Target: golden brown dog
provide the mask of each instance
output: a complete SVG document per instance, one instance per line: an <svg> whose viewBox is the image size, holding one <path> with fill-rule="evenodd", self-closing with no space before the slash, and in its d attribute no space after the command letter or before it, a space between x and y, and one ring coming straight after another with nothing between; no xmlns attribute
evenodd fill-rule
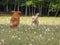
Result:
<svg viewBox="0 0 60 45"><path fill-rule="evenodd" d="M32 24L30 25L38 25L39 24L38 17L39 13L36 13L36 14L32 16Z"/></svg>
<svg viewBox="0 0 60 45"><path fill-rule="evenodd" d="M17 11L12 11L13 14L10 21L10 27L13 28L18 26L19 24L20 16L21 12Z"/></svg>

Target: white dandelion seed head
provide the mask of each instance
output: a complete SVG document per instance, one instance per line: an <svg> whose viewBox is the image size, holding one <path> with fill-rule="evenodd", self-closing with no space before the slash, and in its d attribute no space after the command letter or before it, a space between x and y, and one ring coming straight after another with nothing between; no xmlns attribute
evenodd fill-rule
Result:
<svg viewBox="0 0 60 45"><path fill-rule="evenodd" d="M14 36L13 34L12 38L16 38L18 36Z"/></svg>
<svg viewBox="0 0 60 45"><path fill-rule="evenodd" d="M28 44L31 45L32 45L32 43Z"/></svg>
<svg viewBox="0 0 60 45"><path fill-rule="evenodd" d="M53 39L54 39L54 37L50 38Z"/></svg>
<svg viewBox="0 0 60 45"><path fill-rule="evenodd" d="M42 37L42 34L40 34L39 37Z"/></svg>
<svg viewBox="0 0 60 45"><path fill-rule="evenodd" d="M20 36L18 39L19 40L21 40Z"/></svg>
<svg viewBox="0 0 60 45"><path fill-rule="evenodd" d="M60 38L59 41L60 43Z"/></svg>
<svg viewBox="0 0 60 45"><path fill-rule="evenodd" d="M1 41L0 44L2 44Z"/></svg>
<svg viewBox="0 0 60 45"><path fill-rule="evenodd" d="M48 40L49 41L51 41L50 37Z"/></svg>
<svg viewBox="0 0 60 45"><path fill-rule="evenodd" d="M26 29L25 31L27 31Z"/></svg>
<svg viewBox="0 0 60 45"><path fill-rule="evenodd" d="M35 30L34 33L35 34L36 34Z"/></svg>
<svg viewBox="0 0 60 45"><path fill-rule="evenodd" d="M46 33L48 31L46 28Z"/></svg>
<svg viewBox="0 0 60 45"><path fill-rule="evenodd" d="M13 38L15 38L14 34L12 37Z"/></svg>
<svg viewBox="0 0 60 45"><path fill-rule="evenodd" d="M48 28L47 27L46 32L51 30Z"/></svg>
<svg viewBox="0 0 60 45"><path fill-rule="evenodd" d="M11 32L9 29L9 34Z"/></svg>
<svg viewBox="0 0 60 45"><path fill-rule="evenodd" d="M18 39L19 40L21 40L20 36Z"/></svg>
<svg viewBox="0 0 60 45"><path fill-rule="evenodd" d="M1 42L4 42L6 40L2 39L1 38Z"/></svg>
<svg viewBox="0 0 60 45"><path fill-rule="evenodd" d="M57 25L56 28L58 28Z"/></svg>

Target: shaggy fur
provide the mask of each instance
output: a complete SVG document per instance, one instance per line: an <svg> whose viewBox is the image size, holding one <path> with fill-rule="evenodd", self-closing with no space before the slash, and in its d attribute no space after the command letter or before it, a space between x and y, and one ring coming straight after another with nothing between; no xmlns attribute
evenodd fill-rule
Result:
<svg viewBox="0 0 60 45"><path fill-rule="evenodd" d="M13 28L18 26L19 25L19 21L21 12L17 11L12 11L13 14L10 21L10 27Z"/></svg>
<svg viewBox="0 0 60 45"><path fill-rule="evenodd" d="M39 24L38 17L39 13L36 13L35 16L33 14L32 19L32 24L30 25L38 25Z"/></svg>

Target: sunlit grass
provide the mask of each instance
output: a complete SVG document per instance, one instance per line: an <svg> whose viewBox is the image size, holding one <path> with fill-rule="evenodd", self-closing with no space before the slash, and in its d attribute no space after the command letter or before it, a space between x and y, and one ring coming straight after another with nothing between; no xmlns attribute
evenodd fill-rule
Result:
<svg viewBox="0 0 60 45"><path fill-rule="evenodd" d="M10 17L3 16L3 18L1 15L0 20L0 45L60 45L60 18L58 17L39 17L39 22L40 22L38 27L29 25L31 24L31 17L21 17L20 19L20 23L19 27L15 28L16 29L11 29L9 26Z"/></svg>
<svg viewBox="0 0 60 45"><path fill-rule="evenodd" d="M55 25L60 24L60 17L39 17L39 21L40 23L38 24L42 24L51 25ZM23 24L28 24L26 25L31 24L31 19L32 21L31 17L25 17L21 16L20 19L20 23ZM0 19L1 20L0 23L9 23L10 21L11 16L6 16L8 17L4 16L1 16Z"/></svg>

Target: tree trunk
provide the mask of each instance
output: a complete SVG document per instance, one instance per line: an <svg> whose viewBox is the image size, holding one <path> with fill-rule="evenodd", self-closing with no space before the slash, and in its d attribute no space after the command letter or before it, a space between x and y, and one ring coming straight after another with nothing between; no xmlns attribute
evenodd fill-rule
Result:
<svg viewBox="0 0 60 45"><path fill-rule="evenodd" d="M8 4L6 7L6 12L8 12Z"/></svg>
<svg viewBox="0 0 60 45"><path fill-rule="evenodd" d="M42 15L42 4L41 6L41 17Z"/></svg>
<svg viewBox="0 0 60 45"><path fill-rule="evenodd" d="M41 16L41 8L39 6L39 13Z"/></svg>
<svg viewBox="0 0 60 45"><path fill-rule="evenodd" d="M19 10L19 0L18 2L18 12Z"/></svg>
<svg viewBox="0 0 60 45"><path fill-rule="evenodd" d="M19 10L19 4L18 6L18 12Z"/></svg>
<svg viewBox="0 0 60 45"><path fill-rule="evenodd" d="M49 17L49 12L50 8L48 8L48 14L47 14Z"/></svg>
<svg viewBox="0 0 60 45"><path fill-rule="evenodd" d="M23 9L21 5L21 10L23 13Z"/></svg>
<svg viewBox="0 0 60 45"><path fill-rule="evenodd" d="M15 1L14 8L14 12L16 8L16 3Z"/></svg>
<svg viewBox="0 0 60 45"><path fill-rule="evenodd" d="M16 7L16 3L14 6L14 11Z"/></svg>
<svg viewBox="0 0 60 45"><path fill-rule="evenodd" d="M42 14L42 4L41 7L39 5L39 11L41 17Z"/></svg>
<svg viewBox="0 0 60 45"><path fill-rule="evenodd" d="M32 8L32 16L33 14L33 6Z"/></svg>
<svg viewBox="0 0 60 45"><path fill-rule="evenodd" d="M34 9L34 15L35 13L35 7Z"/></svg>
<svg viewBox="0 0 60 45"><path fill-rule="evenodd" d="M48 10L48 17L49 15L49 8Z"/></svg>
<svg viewBox="0 0 60 45"><path fill-rule="evenodd" d="M8 12L8 0L7 1L6 12Z"/></svg>
<svg viewBox="0 0 60 45"><path fill-rule="evenodd" d="M25 16L27 16L27 5L25 11Z"/></svg>
<svg viewBox="0 0 60 45"><path fill-rule="evenodd" d="M59 10L58 8L55 14L55 18L56 17L59 11Z"/></svg>
<svg viewBox="0 0 60 45"><path fill-rule="evenodd" d="M29 8L29 15L31 15L30 9L30 5Z"/></svg>
<svg viewBox="0 0 60 45"><path fill-rule="evenodd" d="M22 6L21 6L20 10L21 8L22 15L25 15L25 13Z"/></svg>

